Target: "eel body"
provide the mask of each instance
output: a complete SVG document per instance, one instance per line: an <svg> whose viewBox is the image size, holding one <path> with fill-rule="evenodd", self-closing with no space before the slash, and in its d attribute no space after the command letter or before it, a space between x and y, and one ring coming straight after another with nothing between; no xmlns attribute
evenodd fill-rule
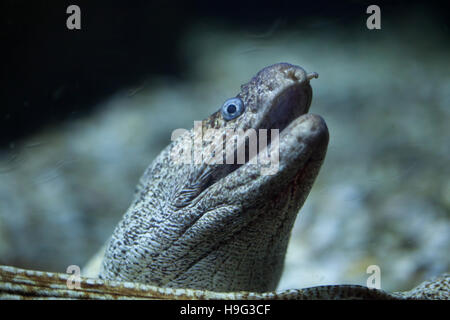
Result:
<svg viewBox="0 0 450 320"><path fill-rule="evenodd" d="M281 275L290 233L297 215L311 188L325 157L328 141L328 128L320 116L307 113L312 99L312 91L309 80L318 76L292 64L280 63L263 69L244 86L236 96L229 99L213 114L184 132L160 153L141 178L135 199L114 231L107 246L100 272L101 279L137 282L165 287L198 289L218 291L264 291L275 290Z"/></svg>
<svg viewBox="0 0 450 320"><path fill-rule="evenodd" d="M178 130L173 136L173 142L162 151L141 177L134 199L105 246L89 268L88 277L73 278L69 275L0 266L0 298L141 299L449 299L449 274L425 282L409 292L388 293L382 290L353 285L324 286L275 292L281 275L287 247L294 221L310 190L325 158L329 136L325 122L320 116L308 113L312 98L310 80L317 77L317 73L307 73L303 68L285 63L279 63L263 69L208 118L194 123L193 130Z"/></svg>

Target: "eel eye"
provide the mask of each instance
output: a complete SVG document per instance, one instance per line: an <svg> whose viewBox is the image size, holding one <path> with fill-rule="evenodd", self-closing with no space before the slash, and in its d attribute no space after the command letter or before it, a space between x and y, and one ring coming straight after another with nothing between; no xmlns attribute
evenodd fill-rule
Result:
<svg viewBox="0 0 450 320"><path fill-rule="evenodd" d="M221 110L222 115L224 119L228 121L236 118L241 115L244 111L245 107L244 108L244 104L240 98L233 98L226 100L222 107Z"/></svg>

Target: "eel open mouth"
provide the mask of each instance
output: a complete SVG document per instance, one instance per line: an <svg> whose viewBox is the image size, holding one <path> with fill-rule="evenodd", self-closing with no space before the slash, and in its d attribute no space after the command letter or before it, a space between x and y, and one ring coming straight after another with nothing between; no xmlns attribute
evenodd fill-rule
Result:
<svg viewBox="0 0 450 320"><path fill-rule="evenodd" d="M237 97L241 98L246 105L246 113L242 114L242 119L237 119L233 125L235 129L242 129L241 134L245 131L245 137L235 144L232 140L232 164L221 170L215 176L215 181L234 171L243 165L250 163L255 164L255 157L260 160L268 157L263 152L270 154L274 147L279 148L279 144L276 140L275 146L271 145L275 129L276 137L288 134L285 130L289 127L301 117L308 113L312 99L312 90L309 81L314 78L318 78L318 73L307 73L303 68L285 63L270 66L262 70L246 85L242 86L242 91ZM231 149L228 142L227 141L228 153ZM254 132L254 141L250 138ZM246 156L239 157L239 152Z"/></svg>
<svg viewBox="0 0 450 320"><path fill-rule="evenodd" d="M272 106L265 117L264 116L267 129L277 129L281 132L294 120L300 116L307 113L309 110L312 98L312 89L309 83L310 79L318 77L317 73L314 73L306 75L303 69L296 74L303 74L306 78L292 76L295 71L288 71L289 78L294 79L292 84L287 86L272 99Z"/></svg>

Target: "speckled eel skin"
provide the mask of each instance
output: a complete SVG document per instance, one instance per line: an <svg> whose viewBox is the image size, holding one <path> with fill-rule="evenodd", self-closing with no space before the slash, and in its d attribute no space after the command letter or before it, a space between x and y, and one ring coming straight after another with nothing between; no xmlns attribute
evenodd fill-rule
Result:
<svg viewBox="0 0 450 320"><path fill-rule="evenodd" d="M237 96L226 101L220 109L204 120L195 123L192 130L180 130L171 144L162 151L145 172L139 182L133 202L115 229L107 244L90 265L87 277L80 278L78 289L67 285L71 275L20 269L8 266L0 266L0 297L9 298L142 299L448 299L450 275L446 274L423 283L411 291L390 293L377 289L354 285L323 286L279 292L275 291L281 275L287 247L294 221L310 190L325 158L329 136L327 127L322 117L308 113L312 98L310 80L319 76L294 65L280 63L265 68L243 86Z"/></svg>

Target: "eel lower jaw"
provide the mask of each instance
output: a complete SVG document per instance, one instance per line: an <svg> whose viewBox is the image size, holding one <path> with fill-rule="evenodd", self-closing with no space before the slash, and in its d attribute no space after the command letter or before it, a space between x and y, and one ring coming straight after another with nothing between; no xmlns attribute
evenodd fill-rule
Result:
<svg viewBox="0 0 450 320"><path fill-rule="evenodd" d="M214 200L204 204L205 193L196 200L194 205L211 208L226 205L254 204L270 197L276 193L282 192L290 182L296 181L298 188L307 194L305 190L309 190L318 173L326 153L329 137L327 126L322 117L312 114L304 114L291 122L279 135L278 143L269 145L267 151L272 157L272 150L278 151L274 158L271 158L269 162L264 163L260 161L262 151L258 153L258 159L254 162L249 161L220 178L220 183L213 183L205 192L215 195ZM228 191L243 196L232 199L228 198Z"/></svg>
<svg viewBox="0 0 450 320"><path fill-rule="evenodd" d="M292 178L307 167L313 162L322 162L325 157L329 139L329 135L327 126L323 118L314 114L303 114L292 121L279 134L278 141L274 141L269 145L270 151L266 152L271 155L275 155L275 159L270 159L275 162L271 164L272 168L275 164L276 171L272 173L284 178L281 179L286 183Z"/></svg>

